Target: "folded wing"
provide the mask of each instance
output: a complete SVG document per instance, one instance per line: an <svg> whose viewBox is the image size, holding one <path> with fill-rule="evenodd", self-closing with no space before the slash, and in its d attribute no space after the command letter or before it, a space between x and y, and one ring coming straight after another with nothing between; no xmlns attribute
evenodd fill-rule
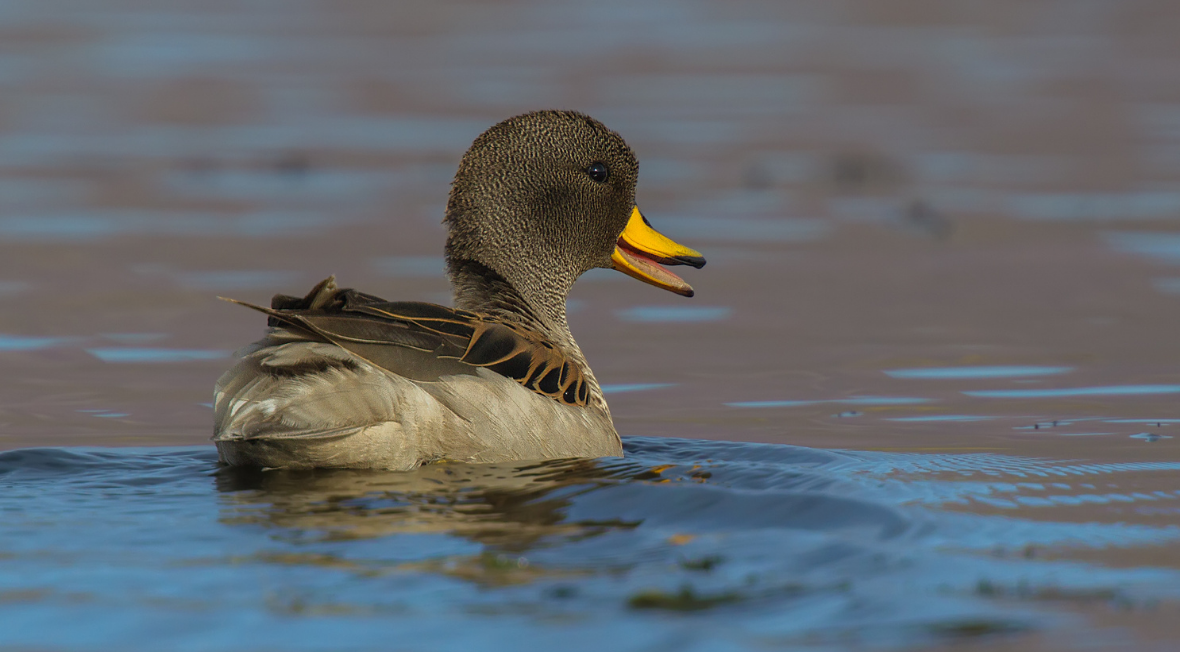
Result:
<svg viewBox="0 0 1180 652"><path fill-rule="evenodd" d="M319 283L305 298L275 295L270 308L229 300L267 314L269 325L294 330L305 336L334 344L370 363L398 375L416 376L415 370L407 369L405 348L428 353L444 367L457 364L485 368L516 381L529 390L569 405L585 406L588 398L588 387L582 371L559 350L534 332L475 313L422 302L390 302L350 289L338 289L331 277Z"/></svg>

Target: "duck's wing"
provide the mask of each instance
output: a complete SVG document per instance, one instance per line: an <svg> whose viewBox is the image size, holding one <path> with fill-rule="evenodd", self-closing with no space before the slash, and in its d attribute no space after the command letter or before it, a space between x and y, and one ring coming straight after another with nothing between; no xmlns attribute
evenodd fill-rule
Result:
<svg viewBox="0 0 1180 652"><path fill-rule="evenodd" d="M588 401L589 387L581 369L538 333L479 314L422 302L391 302L350 289L338 289L331 277L318 284L305 298L275 295L270 308L229 300L267 314L269 326L293 330L304 336L334 344L370 363L392 373L413 378L421 374L421 369L408 368L408 357L421 361L423 356L405 356L406 349L427 353L426 361L434 360L442 367L483 367L516 381L528 389L566 404L584 406Z"/></svg>

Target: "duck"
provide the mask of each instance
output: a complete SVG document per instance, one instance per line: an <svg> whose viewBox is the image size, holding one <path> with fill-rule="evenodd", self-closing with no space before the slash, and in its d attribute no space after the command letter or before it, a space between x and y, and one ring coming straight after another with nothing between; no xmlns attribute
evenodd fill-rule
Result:
<svg viewBox="0 0 1180 652"><path fill-rule="evenodd" d="M622 444L600 385L571 333L566 316L566 298L575 281L590 269L609 268L672 293L692 298L694 289L667 266L704 267L704 256L656 231L635 204L639 160L621 136L584 112L545 109L515 116L492 126L476 138L459 162L445 209L445 261L454 307L411 301L394 302L337 285L334 276L321 281L304 296L275 295L268 307L227 299L268 316L265 337L235 353L235 363L214 385L214 441L223 465L280 469L350 468L404 471L440 462L492 463L623 456Z"/></svg>

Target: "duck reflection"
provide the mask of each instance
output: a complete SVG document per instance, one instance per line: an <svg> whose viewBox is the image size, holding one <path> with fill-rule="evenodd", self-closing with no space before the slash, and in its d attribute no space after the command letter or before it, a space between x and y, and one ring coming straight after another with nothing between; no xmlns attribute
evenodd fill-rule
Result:
<svg viewBox="0 0 1180 652"><path fill-rule="evenodd" d="M611 530L636 528L640 522L616 521L568 521L565 515L574 498L618 482L660 478L660 471L622 460L578 460L478 465L458 463L431 464L409 472L338 470L293 471L223 468L215 475L216 487L221 492L223 507L220 520L226 524L255 525L285 530L285 534L305 541L364 539L400 534L442 533L461 537L484 545L493 554L513 555L540 546L597 536Z"/></svg>

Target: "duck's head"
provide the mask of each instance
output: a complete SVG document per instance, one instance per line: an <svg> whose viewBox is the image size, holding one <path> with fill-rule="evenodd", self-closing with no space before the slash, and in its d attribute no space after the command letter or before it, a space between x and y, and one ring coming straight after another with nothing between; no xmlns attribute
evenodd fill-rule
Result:
<svg viewBox="0 0 1180 652"><path fill-rule="evenodd" d="M460 294L460 270L474 267L497 275L534 306L564 299L577 277L592 268L613 268L645 282L684 296L693 296L692 288L663 265L689 265L699 268L706 263L700 253L676 243L655 231L634 205L639 162L620 136L587 115L566 111L540 111L517 116L493 126L477 138L462 159L451 189L446 211L448 268Z"/></svg>

